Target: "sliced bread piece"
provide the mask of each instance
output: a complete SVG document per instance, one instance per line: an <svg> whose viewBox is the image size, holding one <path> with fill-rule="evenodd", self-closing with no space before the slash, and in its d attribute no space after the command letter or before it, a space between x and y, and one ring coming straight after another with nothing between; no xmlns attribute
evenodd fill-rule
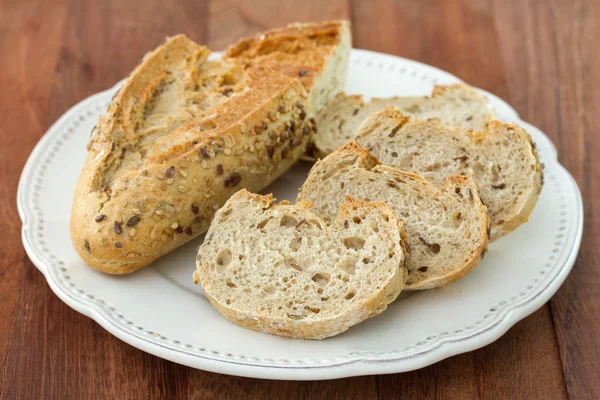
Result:
<svg viewBox="0 0 600 400"><path fill-rule="evenodd" d="M396 298L404 286L406 278L405 263L408 253L403 241L401 223L390 208L382 203L370 203L349 199L340 207L335 223L331 225L310 211L310 202L300 202L294 206L285 201L275 205L272 195L260 196L241 189L216 214L204 242L199 249L194 281L201 284L209 301L226 319L240 326L272 334L305 339L321 339L338 334L369 317L379 314Z"/></svg>
<svg viewBox="0 0 600 400"><path fill-rule="evenodd" d="M488 220L485 207L480 201L475 183L470 176L450 176L440 189L419 175L403 172L396 168L382 165L367 151L352 141L314 165L298 196L298 201L310 201L314 212L329 221L335 217L339 205L348 196L367 201L382 201L389 205L402 221L411 253L408 265L407 289L427 289L446 285L462 277L478 264L485 251L488 240ZM359 217L355 222L362 223Z"/></svg>
<svg viewBox="0 0 600 400"><path fill-rule="evenodd" d="M470 176L450 176L440 189L419 175L403 172L396 168L381 165L369 152L352 141L315 164L299 192L298 201L309 201L313 204L311 210L328 221L334 218L339 205L348 196L367 201L382 201L389 205L402 221L411 254L408 264L408 274L407 289L428 289L446 285L464 276L479 263L485 252L488 240L488 220L485 207L480 201L475 183Z"/></svg>
<svg viewBox="0 0 600 400"><path fill-rule="evenodd" d="M478 186L482 201L486 205L491 222L491 241L512 231L527 221L537 201L543 182L543 173L534 144L527 132L517 125L493 121L489 123L485 129L475 132L456 127L450 127L438 121L425 121L407 117L393 107L389 107L369 117L357 132L357 142L367 149L383 164L397 167L406 171L414 171L440 186L450 175L472 175Z"/></svg>
<svg viewBox="0 0 600 400"><path fill-rule="evenodd" d="M239 41L227 49L224 54L225 58L240 60L245 65L266 65L291 77L300 78L308 93L312 109L315 113L331 100L338 93L344 89L346 81L351 44L350 22L342 20L313 23L295 23L283 28L273 29Z"/></svg>
<svg viewBox="0 0 600 400"><path fill-rule="evenodd" d="M462 84L455 84L446 86L436 86L430 96L410 97L374 98L370 101L364 101L361 95L347 95L342 92L317 113L317 119L318 131L314 138L314 156L321 158L334 151L356 137L357 130L365 119L372 114L390 106L395 106L405 114L424 120L435 118L446 124L472 130L482 130L494 117L493 110L483 95L468 85Z"/></svg>

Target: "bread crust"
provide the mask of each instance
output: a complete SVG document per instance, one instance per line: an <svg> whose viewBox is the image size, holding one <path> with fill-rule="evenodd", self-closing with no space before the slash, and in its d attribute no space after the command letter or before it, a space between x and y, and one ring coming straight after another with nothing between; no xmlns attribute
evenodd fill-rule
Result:
<svg viewBox="0 0 600 400"><path fill-rule="evenodd" d="M272 66L279 71L291 77L299 77L308 92L323 72L326 61L331 57L345 37L349 36L350 22L345 20L334 20L315 23L295 23L282 28L278 28L266 31L250 37L240 39L237 43L230 45L224 52L224 57L239 60L245 65L267 64ZM344 89L341 84L339 90Z"/></svg>
<svg viewBox="0 0 600 400"><path fill-rule="evenodd" d="M242 69L235 61L207 62L208 50L179 35L147 55L135 69L114 99L94 130L89 147L89 154L75 190L70 227L73 244L80 255L88 265L103 272L114 274L129 273L146 265L205 231L214 212L229 196L242 187L257 191L267 186L295 162L304 151L313 127L306 116L310 109L306 91L298 79L292 79L264 66ZM217 70L222 76L222 86L204 92L203 98L215 100L204 112L192 116L159 137L139 135L140 127L162 81L177 73L186 77L201 73L204 68L209 71ZM179 111L164 117L167 121ZM235 81L227 85L227 79Z"/></svg>
<svg viewBox="0 0 600 400"><path fill-rule="evenodd" d="M395 249L401 254L400 263L396 272L380 291L365 299L360 304L345 310L340 314L308 321L285 318L278 318L256 312L243 312L225 303L224 299L215 298L210 287L208 275L209 264L204 261L197 261L197 269L194 274L194 283L201 284L208 299L215 309L231 322L246 328L270 334L300 339L322 339L336 335L345 331L354 325L385 310L389 304L396 299L404 286L407 276L405 262L409 253L402 243ZM341 205L334 226L341 228L346 220L350 218L352 208L356 207L373 210L389 215L392 220L398 227L398 233L402 234L402 225L390 208L384 203L373 202L369 203L347 197L345 204ZM246 201L258 204L265 210L274 207L279 207L271 195L264 196L252 194L245 190L241 190L230 199L232 203ZM290 206L307 212L311 219L317 220L324 228L330 224L308 210L311 205L309 201L301 201L295 206ZM220 218L216 214L215 221Z"/></svg>

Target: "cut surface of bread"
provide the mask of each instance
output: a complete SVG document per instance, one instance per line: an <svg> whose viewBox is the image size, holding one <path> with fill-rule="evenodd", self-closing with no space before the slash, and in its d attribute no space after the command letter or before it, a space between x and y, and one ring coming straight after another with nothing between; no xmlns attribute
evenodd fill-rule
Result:
<svg viewBox="0 0 600 400"><path fill-rule="evenodd" d="M529 135L519 125L492 121L482 131L474 132L456 127L450 127L438 121L425 121L407 117L393 107L389 107L367 118L357 133L357 142L372 153L382 164L394 166L406 171L414 171L440 186L450 175L471 175L478 185L480 197L486 206L491 221L491 239L494 240L512 231L527 221L537 201L543 182L543 173L534 145Z"/></svg>
<svg viewBox="0 0 600 400"><path fill-rule="evenodd" d="M271 334L304 339L321 339L338 334L369 317L379 314L396 298L404 286L406 278L405 260L408 254L403 241L401 223L390 208L382 203L368 203L348 198L341 206L334 223L330 224L308 210L310 204L304 201L292 206L287 202L275 204L272 195L262 196L241 189L216 213L205 240L199 249L194 280L196 284L200 283L209 301L226 319L240 326Z"/></svg>
<svg viewBox="0 0 600 400"><path fill-rule="evenodd" d="M416 174L403 172L396 168L382 165L367 151L352 141L314 165L298 196L298 201L311 201L311 210L328 221L335 217L337 208L346 195L365 201L382 201L390 206L402 222L411 251L408 266L407 289L427 289L444 286L462 277L478 264L486 249L488 238L488 220L485 207L480 201L475 183L470 176L450 176L440 188Z"/></svg>
<svg viewBox="0 0 600 400"><path fill-rule="evenodd" d="M262 66L244 68L233 60L208 61L209 50L180 35L168 39L164 44L144 57L123 85L94 129L88 148L89 154L76 188L71 217L71 237L76 249L87 264L104 272L119 274L131 272L146 265L205 231L214 212L234 193L243 187L258 191L267 186L293 164L304 152L312 131L312 125L306 116L310 109L307 94L300 81Z"/></svg>
<svg viewBox="0 0 600 400"><path fill-rule="evenodd" d="M349 141L355 139L357 131L364 120L372 114L390 106L395 106L404 114L423 120L437 119L447 125L459 127L470 130L482 130L494 117L493 110L483 95L468 85L462 84L455 84L444 86L436 86L430 96L410 97L374 98L369 101L363 100L363 96L340 93L317 113L317 121L318 131L314 138L314 156L323 157L339 148Z"/></svg>
<svg viewBox="0 0 600 400"><path fill-rule="evenodd" d="M273 29L239 41L225 50L225 58L232 58L240 61L245 65L266 65L291 77L299 78L308 92L312 110L316 112L320 109L338 93L344 89L346 80L351 43L350 22L341 20L312 23L295 23L283 28Z"/></svg>

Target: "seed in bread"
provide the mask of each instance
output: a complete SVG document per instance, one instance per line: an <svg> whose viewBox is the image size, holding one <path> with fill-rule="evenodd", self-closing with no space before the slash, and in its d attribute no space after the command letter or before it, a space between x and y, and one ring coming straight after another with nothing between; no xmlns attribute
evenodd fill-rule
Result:
<svg viewBox="0 0 600 400"><path fill-rule="evenodd" d="M390 106L396 106L403 114L424 120L431 119L437 119L447 125L459 127L470 130L482 130L494 117L493 110L483 95L469 86L464 84L443 85L435 86L431 96L409 97L374 98L369 101L364 101L363 96L340 93L317 113L318 131L314 138L314 156L322 158L339 148L349 141L355 139L357 131L364 120L372 114Z"/></svg>
<svg viewBox="0 0 600 400"><path fill-rule="evenodd" d="M327 220L334 219L337 208L346 195L365 201L382 201L389 205L403 222L407 242L411 249L411 256L408 263L408 274L407 289L427 289L446 285L462 277L478 264L486 249L488 238L488 220L485 207L479 199L477 187L470 176L450 176L440 188L416 174L403 172L395 168L382 165L367 151L352 141L314 165L298 196L298 201L311 201L311 210Z"/></svg>
<svg viewBox="0 0 600 400"><path fill-rule="evenodd" d="M368 203L347 198L341 206L335 222L331 225L308 210L310 204L304 201L292 206L287 202L275 204L272 195L262 196L241 189L215 215L204 242L199 248L194 281L200 283L211 304L229 321L244 327L267 333L303 339L321 339L338 334L369 317L379 314L397 297L404 285L406 277L405 261L408 254L404 244L401 223L390 208L382 203Z"/></svg>
<svg viewBox="0 0 600 400"><path fill-rule="evenodd" d="M527 221L539 197L543 182L543 172L533 143L529 135L518 125L495 121L489 122L484 130L473 132L457 127L450 127L436 120L425 121L407 117L393 107L389 107L367 118L357 133L357 142L368 150L383 164L397 167L406 171L414 171L440 186L451 175L472 175L478 186L481 198L487 208L491 223L491 241L512 231Z"/></svg>

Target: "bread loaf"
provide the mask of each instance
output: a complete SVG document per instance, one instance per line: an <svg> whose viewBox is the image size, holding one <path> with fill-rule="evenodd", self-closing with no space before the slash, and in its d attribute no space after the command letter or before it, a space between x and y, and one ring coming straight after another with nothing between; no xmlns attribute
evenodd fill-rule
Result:
<svg viewBox="0 0 600 400"><path fill-rule="evenodd" d="M488 220L485 207L479 199L477 187L470 176L450 176L440 188L416 174L403 172L395 168L382 165L367 151L354 142L349 143L315 164L298 195L298 202L311 201L311 210L328 221L334 219L339 205L347 195L365 201L382 201L390 206L402 222L406 235L406 241L412 251L408 263L408 277L406 289L427 289L444 286L462 277L478 264L486 249L488 238Z"/></svg>
<svg viewBox="0 0 600 400"><path fill-rule="evenodd" d="M380 313L395 299L403 288L406 277L405 261L408 254L403 241L401 224L390 208L382 203L367 203L346 198L332 226L308 210L310 203L301 202L293 206L286 202L275 204L272 196L259 196L241 189L216 214L204 242L199 248L194 281L202 285L205 294L214 307L229 321L244 327L272 334L305 339L321 339L338 334L367 318Z"/></svg>
<svg viewBox="0 0 600 400"><path fill-rule="evenodd" d="M168 39L166 43L147 55L131 74L100 119L92 134L88 157L77 184L71 216L71 236L75 247L87 264L101 271L116 274L128 273L146 265L205 231L213 214L234 193L244 187L257 191L267 186L293 164L305 150L312 126L307 117L310 107L306 91L300 82L263 65L245 69L234 60L208 61L209 50L180 35Z"/></svg>

